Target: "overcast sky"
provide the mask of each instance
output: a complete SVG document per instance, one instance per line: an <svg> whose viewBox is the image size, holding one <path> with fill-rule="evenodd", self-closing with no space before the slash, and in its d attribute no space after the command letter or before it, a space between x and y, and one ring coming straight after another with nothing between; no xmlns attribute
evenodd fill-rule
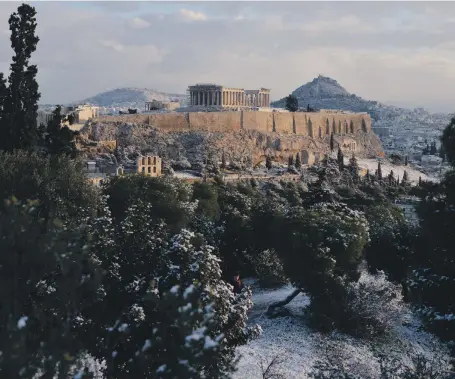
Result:
<svg viewBox="0 0 455 379"><path fill-rule="evenodd" d="M33 59L39 70L39 82L43 103L61 103L82 99L117 87L144 87L166 92L184 93L187 86L199 82L212 82L228 86L252 89L262 87L271 88L272 100L281 98L319 74L334 78L350 92L371 100L378 100L393 105L423 107L436 111L455 111L455 2L161 2L44 2L32 3L36 8L40 41ZM12 52L9 41L8 18L20 3L0 2L0 70L7 71L11 60Z"/></svg>

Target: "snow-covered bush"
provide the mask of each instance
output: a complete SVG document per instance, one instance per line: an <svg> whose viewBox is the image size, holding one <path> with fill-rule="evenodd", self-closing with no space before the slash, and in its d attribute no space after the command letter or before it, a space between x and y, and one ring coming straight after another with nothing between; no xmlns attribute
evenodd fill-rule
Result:
<svg viewBox="0 0 455 379"><path fill-rule="evenodd" d="M87 244L87 225L83 224L69 228L60 220L55 218L46 222L39 214L40 207L37 201L20 202L11 197L6 203L5 208L0 214L0 295L0 378L20 378L32 379L36 374L43 373L52 379L58 373L60 377L67 378L74 362L83 355L84 347L77 335L80 329L79 316L96 302L103 300L103 292L100 286L100 263Z"/></svg>
<svg viewBox="0 0 455 379"><path fill-rule="evenodd" d="M127 209L126 216L115 228L111 244L105 236L99 248L109 253L103 255L103 267L106 273L104 283L106 297L85 315L88 324L84 338L90 354L106 364L106 371L117 378L143 377L148 378L197 378L212 377L223 378L235 367L234 352L236 346L243 344L258 334L258 328L246 326L248 310L251 306L251 292L247 287L239 296L234 296L231 286L221 279L221 269L213 248L205 243L204 238L184 229L172 237L169 229L165 223L154 218L154 205L138 201Z"/></svg>
<svg viewBox="0 0 455 379"><path fill-rule="evenodd" d="M373 338L383 334L389 332L394 325L403 321L404 305L401 293L401 287L388 281L385 274L381 271L374 275L363 272L358 282L349 283L348 287L349 307L355 316L356 324L353 333L363 338Z"/></svg>

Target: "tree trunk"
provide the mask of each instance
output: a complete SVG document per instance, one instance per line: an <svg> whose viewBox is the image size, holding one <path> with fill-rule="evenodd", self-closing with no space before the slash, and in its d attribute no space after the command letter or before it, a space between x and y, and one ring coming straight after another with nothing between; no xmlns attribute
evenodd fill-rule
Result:
<svg viewBox="0 0 455 379"><path fill-rule="evenodd" d="M287 296L284 300L280 301L270 304L266 312L267 316L268 315L272 314L275 309L286 305L292 301L298 294L302 292L302 290L300 289L295 289L291 294Z"/></svg>

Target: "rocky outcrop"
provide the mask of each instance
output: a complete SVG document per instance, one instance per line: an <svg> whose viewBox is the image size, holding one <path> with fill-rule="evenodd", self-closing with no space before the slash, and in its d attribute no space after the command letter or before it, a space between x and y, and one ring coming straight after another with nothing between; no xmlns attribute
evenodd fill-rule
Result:
<svg viewBox="0 0 455 379"><path fill-rule="evenodd" d="M158 154L166 161L171 163L174 168L188 168L199 169L203 167L207 161L220 162L223 154L226 161L241 169L257 165L264 161L266 156L271 156L274 161L286 163L290 155L301 154L303 163L311 164L330 152L330 136L315 138L293 134L266 133L255 130L244 130L225 132L192 131L178 132L166 132L154 127L127 123L104 123L98 122L87 126L81 131L81 135L90 140L99 141L116 139L118 148L117 159L124 165L133 164L135 157L141 153L149 153ZM377 136L371 132L358 131L354 134L335 135L334 140L336 146L340 145L345 155L354 153L359 157L371 158L382 154L382 146Z"/></svg>

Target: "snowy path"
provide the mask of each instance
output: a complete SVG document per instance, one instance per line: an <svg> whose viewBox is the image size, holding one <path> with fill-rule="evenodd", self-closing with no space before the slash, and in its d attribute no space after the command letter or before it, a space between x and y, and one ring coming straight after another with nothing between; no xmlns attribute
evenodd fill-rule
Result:
<svg viewBox="0 0 455 379"><path fill-rule="evenodd" d="M242 356L233 379L262 379L259 364L262 358L269 363L277 355L284 355L286 360L280 366L280 371L285 379L308 379L307 375L316 357L320 359L331 336L325 336L310 329L307 325L302 311L309 303L308 297L300 293L286 308L291 312L292 316L270 319L264 314L269 304L275 301L282 300L294 290L291 286L285 286L279 289L267 291L253 288L253 298L254 306L250 313L250 322L261 325L263 332L261 336L247 345L239 348L238 353ZM412 316L407 308L404 308L402 321L393 327L393 334L386 344L387 349L395 349L426 353L432 349L428 346L438 346L437 342L429 335L418 330L420 325ZM366 379L379 377L372 350L371 345L364 341L337 334L336 338L338 344L348 358L348 364L355 366L357 371L364 373L362 377ZM403 319L409 322L403 325Z"/></svg>

